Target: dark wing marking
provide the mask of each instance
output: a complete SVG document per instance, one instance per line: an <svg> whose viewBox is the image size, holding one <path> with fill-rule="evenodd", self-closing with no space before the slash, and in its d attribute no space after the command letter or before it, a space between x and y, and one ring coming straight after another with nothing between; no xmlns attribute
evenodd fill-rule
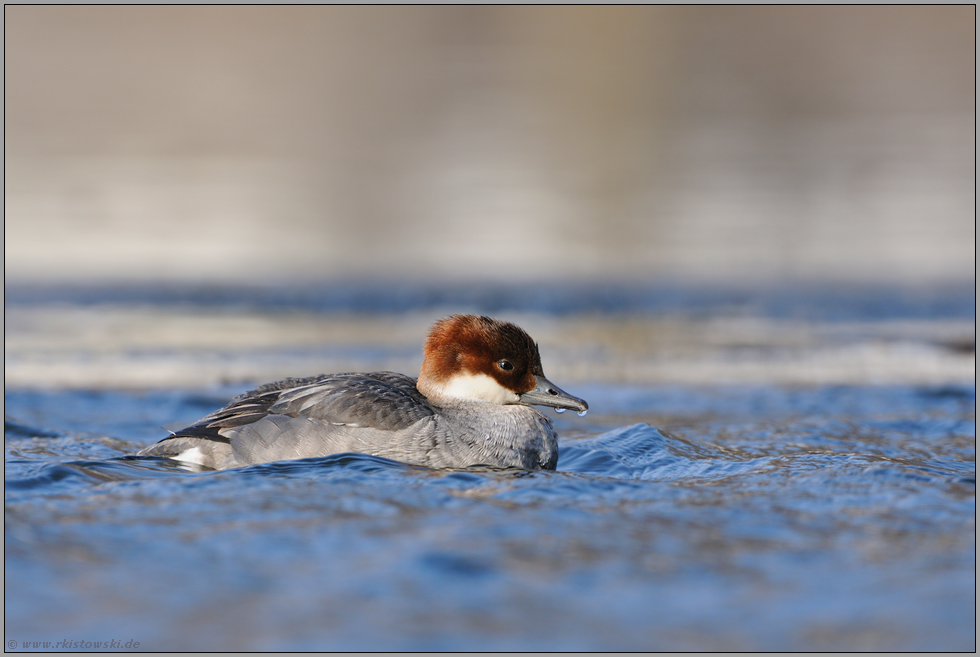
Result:
<svg viewBox="0 0 980 657"><path fill-rule="evenodd" d="M292 378L264 385L238 396L230 403L170 437L194 437L229 443L229 439L221 431L250 424L272 414L319 419L339 425L357 426L370 426L392 430L402 429L433 413L426 398L416 389L416 378L392 372L376 372L368 374L355 373L324 375L302 379Z"/></svg>

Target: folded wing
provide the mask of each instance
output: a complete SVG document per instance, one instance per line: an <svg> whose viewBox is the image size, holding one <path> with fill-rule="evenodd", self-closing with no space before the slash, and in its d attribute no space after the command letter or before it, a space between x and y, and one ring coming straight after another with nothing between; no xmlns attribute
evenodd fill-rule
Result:
<svg viewBox="0 0 980 657"><path fill-rule="evenodd" d="M140 453L176 457L190 452L196 462L211 467L231 467L271 461L312 457L350 451L383 455L393 432L410 431L431 419L434 414L426 399L415 387L416 378L390 372L376 372L367 374L338 374L299 379L288 379L264 385L235 398L231 403Z"/></svg>

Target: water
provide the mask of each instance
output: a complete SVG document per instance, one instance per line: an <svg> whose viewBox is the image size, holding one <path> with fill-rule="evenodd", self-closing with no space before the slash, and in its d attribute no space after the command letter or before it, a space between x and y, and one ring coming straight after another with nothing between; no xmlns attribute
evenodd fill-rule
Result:
<svg viewBox="0 0 980 657"><path fill-rule="evenodd" d="M892 339L901 349L877 352L878 373L891 371L901 383L847 382L849 369L832 370L838 382L666 383L644 378L647 368L622 370L618 380L597 368L591 377L558 367L574 352L591 364L603 355L591 329L574 339L560 328L588 326L587 316L534 316L548 377L591 405L587 419L549 413L562 437L558 472L480 469L436 471L362 455L341 455L215 472L183 468L163 459L132 457L140 448L218 407L244 388L241 381L193 379L213 347L174 346L158 335L155 356L131 345L125 332L114 333L122 354L80 339L63 346L80 385L31 386L25 363L42 364L43 329L8 320L5 407L5 628L7 641L29 642L137 640L145 650L973 650L975 646L975 385L937 353L974 362L961 337L919 324ZM892 320L870 315L856 334L847 317L809 343L797 345L793 363L805 362L810 349L854 352L882 335L866 326ZM178 355L177 385L127 386L127 369L105 370L106 362L161 369L161 355ZM403 357L399 330L389 321L393 333L356 357L375 364ZM716 374L747 347L742 343L707 349ZM232 372L257 352L246 343L218 358ZM337 365L346 351L292 345L288 348ZM750 351L754 363L784 362L786 346ZM961 314L897 312L948 324ZM8 302L8 317L29 318L30 309ZM942 371L901 369L895 363L930 363ZM931 358L908 358L913 341ZM251 378L267 373L261 359ZM285 313L283 324L301 321Z"/></svg>

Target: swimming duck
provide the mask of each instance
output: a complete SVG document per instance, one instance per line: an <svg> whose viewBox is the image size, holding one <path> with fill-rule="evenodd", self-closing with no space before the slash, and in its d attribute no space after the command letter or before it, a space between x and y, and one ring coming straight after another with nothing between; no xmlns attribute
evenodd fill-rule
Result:
<svg viewBox="0 0 980 657"><path fill-rule="evenodd" d="M418 379L395 372L329 374L270 383L240 395L224 407L142 451L138 455L159 456L216 469L227 469L268 462L308 458L348 452L369 454L401 462L435 468L458 468L476 465L554 470L558 460L557 435L550 420L532 405L587 412L588 403L559 389L544 376L537 343L515 324L482 316L454 315L436 322L425 341L424 359Z"/></svg>

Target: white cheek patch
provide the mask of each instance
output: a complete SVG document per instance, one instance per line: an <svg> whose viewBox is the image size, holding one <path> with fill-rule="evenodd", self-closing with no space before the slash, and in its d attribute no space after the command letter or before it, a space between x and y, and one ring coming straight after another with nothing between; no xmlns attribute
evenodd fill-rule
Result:
<svg viewBox="0 0 980 657"><path fill-rule="evenodd" d="M485 374L457 373L451 377L447 383L442 386L438 392L441 397L464 400L484 401L499 404L516 403L520 397L512 391L502 386L493 378Z"/></svg>
<svg viewBox="0 0 980 657"><path fill-rule="evenodd" d="M205 465L205 455L199 447L194 447L183 452L174 457L174 460L201 465Z"/></svg>

